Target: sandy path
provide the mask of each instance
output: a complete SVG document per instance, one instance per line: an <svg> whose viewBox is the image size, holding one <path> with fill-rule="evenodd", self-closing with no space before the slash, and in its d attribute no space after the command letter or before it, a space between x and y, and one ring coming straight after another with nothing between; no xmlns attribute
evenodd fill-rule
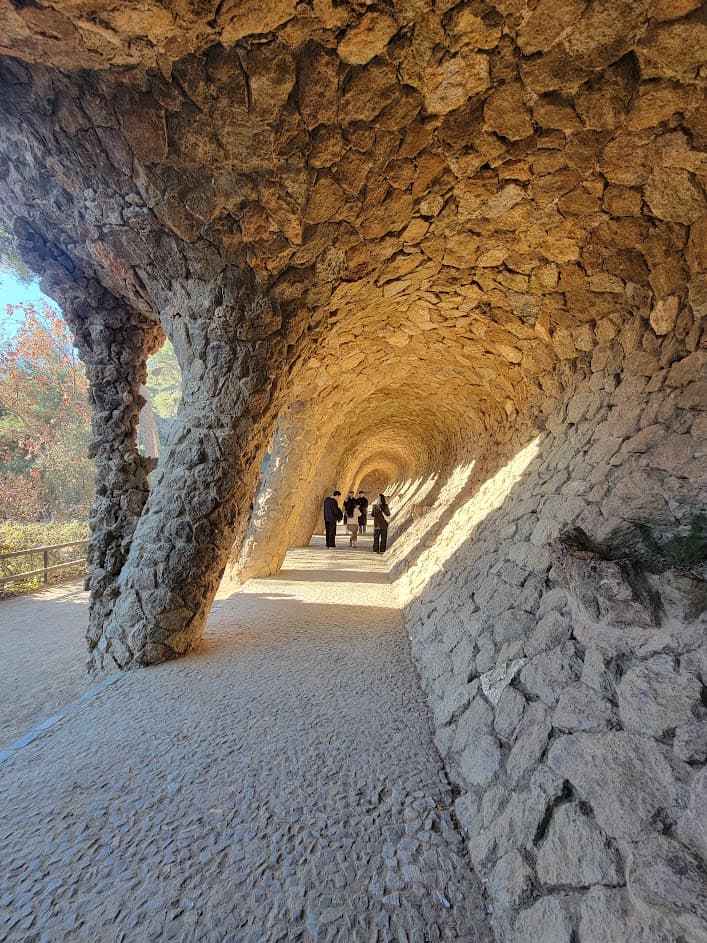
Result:
<svg viewBox="0 0 707 943"><path fill-rule="evenodd" d="M82 590L82 581L48 588L39 592L0 601L0 729L0 749L7 746L20 736L95 685L97 681L88 676L85 665L86 657L85 634L86 630L88 594Z"/></svg>
<svg viewBox="0 0 707 943"><path fill-rule="evenodd" d="M290 554L279 577L251 582L235 594L223 586L199 652L177 662L129 673L0 765L0 856L5 870L0 900L0 938L14 941L197 940L266 943L278 941L395 941L399 943L489 940L484 907L450 813L451 795L431 738L426 708L415 677L400 613L381 560L365 550L330 552L314 547Z"/></svg>

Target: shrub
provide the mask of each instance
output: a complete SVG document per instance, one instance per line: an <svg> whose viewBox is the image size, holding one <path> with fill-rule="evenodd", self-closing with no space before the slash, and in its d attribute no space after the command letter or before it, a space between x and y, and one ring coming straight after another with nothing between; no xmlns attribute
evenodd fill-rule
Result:
<svg viewBox="0 0 707 943"><path fill-rule="evenodd" d="M704 562L707 558L707 517L704 512L699 512L691 516L688 532L676 532L666 540L659 540L648 525L642 523L637 525L645 545L650 552L676 563L685 564L694 564Z"/></svg>
<svg viewBox="0 0 707 943"><path fill-rule="evenodd" d="M89 527L86 521L73 520L57 522L37 523L27 523L15 521L0 521L0 554L28 548L51 545L86 539L89 533ZM4 559L0 559L0 578L40 568L43 562L42 553ZM43 579L41 574L22 581L0 584L0 594L7 595L31 591L42 585ZM55 583L82 576L86 571L85 563L50 573L48 581ZM85 552L81 546L50 552L49 565L68 561L82 557Z"/></svg>

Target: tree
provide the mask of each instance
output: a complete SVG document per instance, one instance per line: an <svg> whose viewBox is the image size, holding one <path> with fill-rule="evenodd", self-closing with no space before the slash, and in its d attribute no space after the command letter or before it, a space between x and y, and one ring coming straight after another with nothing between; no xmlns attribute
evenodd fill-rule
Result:
<svg viewBox="0 0 707 943"><path fill-rule="evenodd" d="M28 521L51 518L80 517L87 518L93 494L94 465L87 455L90 438L90 413L84 368L73 346L69 330L56 309L48 304L9 305L5 316L0 315L0 518ZM171 345L168 341L148 362L148 382L142 392L154 405L154 418L146 405L141 416L141 443L149 455L159 455L159 436L164 437L177 410L181 394L181 373Z"/></svg>
<svg viewBox="0 0 707 943"><path fill-rule="evenodd" d="M159 433L149 391L146 386L141 385L139 393L145 400L139 415L138 436L139 443L145 456L158 459L161 450Z"/></svg>
<svg viewBox="0 0 707 943"><path fill-rule="evenodd" d="M163 346L153 355L149 358L147 364L148 374L147 385L151 398L153 408L158 417L165 419L174 418L181 398L181 372L171 342L167 339Z"/></svg>
<svg viewBox="0 0 707 943"><path fill-rule="evenodd" d="M72 343L68 328L56 310L47 305L9 305L4 323L0 323L0 508L0 517L29 519L50 516L87 515L93 492L93 464L88 457L90 418L85 372ZM9 321L17 316L21 319L15 331L10 332Z"/></svg>

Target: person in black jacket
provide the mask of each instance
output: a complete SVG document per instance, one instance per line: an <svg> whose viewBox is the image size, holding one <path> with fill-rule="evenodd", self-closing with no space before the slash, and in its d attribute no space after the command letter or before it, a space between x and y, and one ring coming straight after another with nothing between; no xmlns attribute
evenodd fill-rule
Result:
<svg viewBox="0 0 707 943"><path fill-rule="evenodd" d="M367 518L369 502L365 494L366 493L359 489L357 500L359 511L359 516L358 521L361 534L365 534L367 527Z"/></svg>
<svg viewBox="0 0 707 943"><path fill-rule="evenodd" d="M335 490L332 494L325 499L323 505L323 511L325 527L326 545L326 549L335 549L336 545L336 531L337 523L341 520L343 515L338 503L338 498L341 494L340 490Z"/></svg>
<svg viewBox="0 0 707 943"><path fill-rule="evenodd" d="M348 495L343 504L343 523L346 524L349 518L354 516L357 513L358 503L355 497L354 491L349 491Z"/></svg>
<svg viewBox="0 0 707 943"><path fill-rule="evenodd" d="M387 543L388 523L390 519L390 510L385 495L381 493L372 507L373 527L373 551L376 553L383 553L386 549Z"/></svg>

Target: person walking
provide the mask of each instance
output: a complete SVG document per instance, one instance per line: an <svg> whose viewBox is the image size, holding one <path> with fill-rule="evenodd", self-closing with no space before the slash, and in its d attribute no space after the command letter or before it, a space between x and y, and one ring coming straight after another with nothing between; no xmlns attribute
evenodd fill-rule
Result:
<svg viewBox="0 0 707 943"><path fill-rule="evenodd" d="M373 552L377 553L381 553L385 552L387 545L388 524L391 516L390 511L385 495L381 493L372 507L373 527Z"/></svg>
<svg viewBox="0 0 707 943"><path fill-rule="evenodd" d="M339 506L338 499L342 493L338 490L334 490L332 494L325 499L323 505L323 512L325 528L326 549L336 549L336 530L337 524L342 518L342 512Z"/></svg>
<svg viewBox="0 0 707 943"><path fill-rule="evenodd" d="M346 527L350 534L349 543L350 547L355 549L357 546L357 539L359 527L358 520L358 508L354 508L352 512L349 512Z"/></svg>
<svg viewBox="0 0 707 943"><path fill-rule="evenodd" d="M364 491L359 490L357 500L359 511L358 521L361 534L365 534L367 527L367 519L369 503Z"/></svg>
<svg viewBox="0 0 707 943"><path fill-rule="evenodd" d="M357 513L357 503L354 492L349 490L348 495L343 504L343 523L346 525L350 516Z"/></svg>

